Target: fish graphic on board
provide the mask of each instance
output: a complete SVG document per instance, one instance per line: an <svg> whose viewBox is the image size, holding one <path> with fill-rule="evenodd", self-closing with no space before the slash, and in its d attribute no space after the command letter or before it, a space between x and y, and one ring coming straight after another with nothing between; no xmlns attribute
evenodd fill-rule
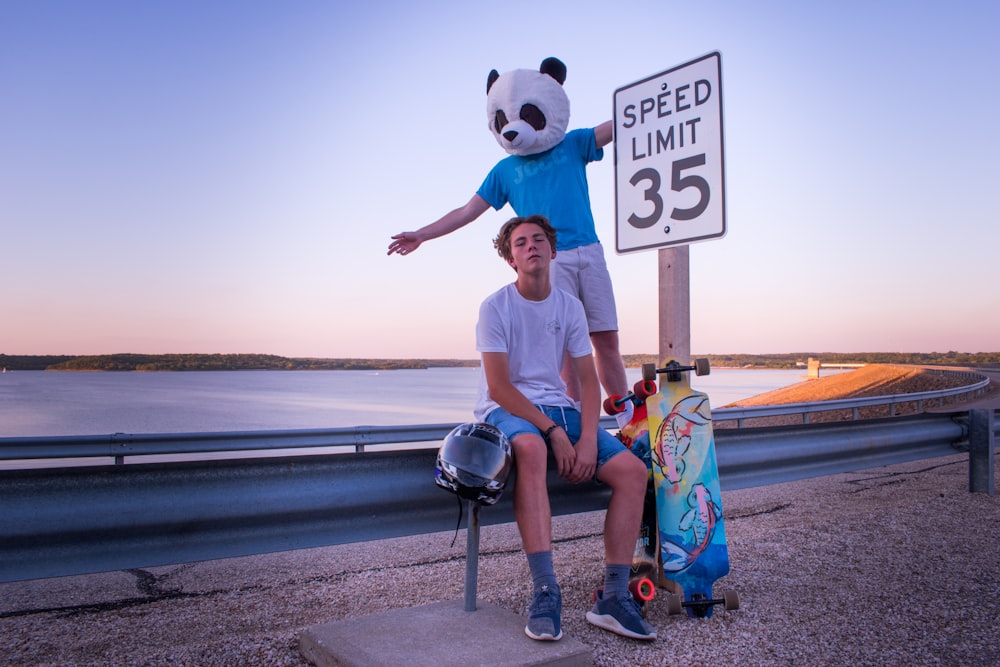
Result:
<svg viewBox="0 0 1000 667"><path fill-rule="evenodd" d="M698 483L687 497L687 503L690 508L681 518L678 527L682 533L689 533L691 547L687 549L669 541L662 545L663 555L663 566L665 570L674 572L682 570L694 562L712 541L716 524L722 517L722 512L705 485Z"/></svg>
<svg viewBox="0 0 1000 667"><path fill-rule="evenodd" d="M690 446L692 430L697 426L711 424L711 411L707 398L703 395L689 395L677 402L661 423L655 438L651 443L653 462L663 470L664 479L676 485L683 478L687 465L684 456Z"/></svg>

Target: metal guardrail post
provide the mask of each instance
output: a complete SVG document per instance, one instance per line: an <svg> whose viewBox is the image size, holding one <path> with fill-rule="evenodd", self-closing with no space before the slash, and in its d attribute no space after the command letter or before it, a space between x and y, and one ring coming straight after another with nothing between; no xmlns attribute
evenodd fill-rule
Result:
<svg viewBox="0 0 1000 667"><path fill-rule="evenodd" d="M464 602L464 611L469 612L476 611L478 572L479 538L480 528L479 518L480 504L474 501L468 500L469 516L467 531L467 545Z"/></svg>
<svg viewBox="0 0 1000 667"><path fill-rule="evenodd" d="M994 446L995 442L994 421L994 409L976 409L969 412L969 491L975 493L985 493L992 497L995 493L994 468Z"/></svg>

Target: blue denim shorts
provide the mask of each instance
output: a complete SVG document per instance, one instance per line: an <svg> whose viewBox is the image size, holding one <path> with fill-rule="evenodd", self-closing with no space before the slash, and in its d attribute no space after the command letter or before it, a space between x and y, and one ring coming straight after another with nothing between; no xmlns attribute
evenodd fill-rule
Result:
<svg viewBox="0 0 1000 667"><path fill-rule="evenodd" d="M498 407L486 415L485 421L499 429L510 440L522 433L542 434L533 424ZM541 411L562 427L569 437L570 441L575 444L581 435L581 417L579 411L574 408L546 406L535 406ZM598 428L597 439L597 465L598 469L617 454L628 450L619 440L602 428Z"/></svg>

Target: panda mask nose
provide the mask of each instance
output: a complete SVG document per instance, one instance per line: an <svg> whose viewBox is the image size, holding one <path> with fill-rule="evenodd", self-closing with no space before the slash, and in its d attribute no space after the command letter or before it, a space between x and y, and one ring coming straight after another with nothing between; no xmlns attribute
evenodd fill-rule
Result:
<svg viewBox="0 0 1000 667"><path fill-rule="evenodd" d="M528 149L535 144L538 138L536 130L528 123L519 119L511 122L503 128L501 135L508 143L511 149L520 150Z"/></svg>

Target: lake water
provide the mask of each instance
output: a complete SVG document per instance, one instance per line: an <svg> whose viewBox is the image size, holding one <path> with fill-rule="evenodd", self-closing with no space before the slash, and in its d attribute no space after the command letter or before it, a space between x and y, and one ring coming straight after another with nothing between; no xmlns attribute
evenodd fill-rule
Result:
<svg viewBox="0 0 1000 667"><path fill-rule="evenodd" d="M435 368L423 370L363 371L232 371L140 373L19 371L0 374L0 437L206 432L330 428L369 425L443 424L470 421L478 385L479 368ZM720 407L734 401L802 381L806 370L768 370L714 369L710 375L692 378L693 386L708 393L714 406ZM628 369L630 384L641 378L640 368Z"/></svg>

